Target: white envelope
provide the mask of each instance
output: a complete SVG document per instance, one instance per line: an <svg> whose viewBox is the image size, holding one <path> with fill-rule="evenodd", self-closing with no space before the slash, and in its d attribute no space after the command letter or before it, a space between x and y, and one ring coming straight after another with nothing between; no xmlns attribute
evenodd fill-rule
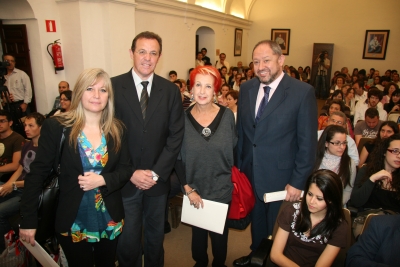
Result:
<svg viewBox="0 0 400 267"><path fill-rule="evenodd" d="M59 266L50 256L35 240L35 246L33 246L25 241L24 241L21 239L20 238L21 241L24 245L36 259L38 261L39 261L42 266L49 267L59 267Z"/></svg>
<svg viewBox="0 0 400 267"><path fill-rule="evenodd" d="M190 205L190 202L187 196L184 196L183 201L181 220L184 224L185 223L196 226L200 228L221 234L223 234L224 227L227 215L228 208L228 204L221 203L204 199L202 199L204 204L204 208L197 209Z"/></svg>
<svg viewBox="0 0 400 267"><path fill-rule="evenodd" d="M287 191L285 190L281 191L278 191L269 193L265 193L263 197L265 203L273 202L278 201L284 200L286 197ZM304 191L301 192L301 198L303 195Z"/></svg>

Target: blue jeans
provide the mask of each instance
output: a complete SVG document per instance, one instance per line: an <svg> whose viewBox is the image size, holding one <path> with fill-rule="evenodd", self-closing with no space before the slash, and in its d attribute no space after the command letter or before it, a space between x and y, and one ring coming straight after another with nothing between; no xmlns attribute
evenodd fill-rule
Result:
<svg viewBox="0 0 400 267"><path fill-rule="evenodd" d="M3 237L10 229L11 231L11 226L8 220L10 217L14 216L19 213L20 207L20 202L22 194L22 190L15 190L17 191L13 191L9 194L3 197L0 197L0 249L1 253L5 248L5 246ZM4 183L0 183L0 187L2 184Z"/></svg>
<svg viewBox="0 0 400 267"><path fill-rule="evenodd" d="M315 83L316 97L318 98L327 99L329 96L329 90L326 86L326 76L322 75L317 75L316 78Z"/></svg>

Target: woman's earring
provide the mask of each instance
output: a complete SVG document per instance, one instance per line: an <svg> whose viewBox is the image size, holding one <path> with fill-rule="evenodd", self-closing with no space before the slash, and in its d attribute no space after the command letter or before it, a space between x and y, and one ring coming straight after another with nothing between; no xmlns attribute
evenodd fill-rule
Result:
<svg viewBox="0 0 400 267"><path fill-rule="evenodd" d="M191 101L195 100L194 99L194 95L192 93L190 100Z"/></svg>

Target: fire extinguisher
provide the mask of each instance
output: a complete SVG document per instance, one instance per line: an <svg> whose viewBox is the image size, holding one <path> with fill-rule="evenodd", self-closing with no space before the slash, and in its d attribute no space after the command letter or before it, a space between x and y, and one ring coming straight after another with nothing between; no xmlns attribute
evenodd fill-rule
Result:
<svg viewBox="0 0 400 267"><path fill-rule="evenodd" d="M55 73L60 70L64 70L61 47L59 41L58 43L59 39L57 40L56 40L52 43L51 43L47 46L47 50L53 61L55 70ZM49 48L49 46L52 46L52 53L50 53Z"/></svg>

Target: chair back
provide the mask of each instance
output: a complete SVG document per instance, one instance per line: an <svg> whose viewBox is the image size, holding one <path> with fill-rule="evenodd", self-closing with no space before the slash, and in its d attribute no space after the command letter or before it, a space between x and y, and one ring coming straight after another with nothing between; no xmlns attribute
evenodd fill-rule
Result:
<svg viewBox="0 0 400 267"><path fill-rule="evenodd" d="M366 230L372 218L372 217L377 216L381 215L380 214L376 214L372 213L370 214L368 214L368 216L366 218L360 233L360 235Z"/></svg>
<svg viewBox="0 0 400 267"><path fill-rule="evenodd" d="M390 112L388 115L387 120L389 121L393 121L397 123L400 115L400 112L396 111L394 112Z"/></svg>

